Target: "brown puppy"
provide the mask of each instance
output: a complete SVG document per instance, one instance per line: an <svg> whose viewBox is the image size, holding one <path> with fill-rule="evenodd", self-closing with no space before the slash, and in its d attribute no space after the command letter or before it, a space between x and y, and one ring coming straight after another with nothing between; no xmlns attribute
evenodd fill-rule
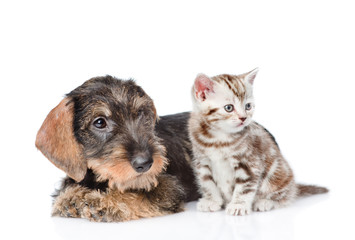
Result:
<svg viewBox="0 0 355 240"><path fill-rule="evenodd" d="M159 216L182 211L182 202L198 199L198 195L193 173L189 164L191 157L191 145L189 141L186 127L189 113L184 113L162 117L158 122L155 108L152 100L144 91L131 80L123 81L109 76L90 79L71 92L49 113L37 135L36 146L53 164L67 173L68 177L64 179L61 187L55 194L52 214L67 217L77 217L86 218L93 221L124 221L146 217Z"/></svg>

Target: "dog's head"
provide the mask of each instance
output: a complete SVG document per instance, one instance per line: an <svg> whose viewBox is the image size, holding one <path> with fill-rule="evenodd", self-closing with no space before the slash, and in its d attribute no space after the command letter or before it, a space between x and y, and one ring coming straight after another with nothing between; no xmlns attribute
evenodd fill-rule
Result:
<svg viewBox="0 0 355 240"><path fill-rule="evenodd" d="M156 177L166 166L165 149L160 143L160 139L155 136L154 129L157 117L155 108L152 99L138 86L132 80L124 81L109 76L90 79L67 95L48 115L37 134L36 147L56 166L66 172L68 176L79 182L84 178L88 168L92 169L98 177L98 181L108 181L111 188L116 187L120 190L131 189L148 189L157 184Z"/></svg>

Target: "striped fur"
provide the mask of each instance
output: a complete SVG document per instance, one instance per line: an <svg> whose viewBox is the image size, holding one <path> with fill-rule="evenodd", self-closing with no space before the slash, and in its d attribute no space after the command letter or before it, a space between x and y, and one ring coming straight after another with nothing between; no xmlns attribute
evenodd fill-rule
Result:
<svg viewBox="0 0 355 240"><path fill-rule="evenodd" d="M328 192L326 188L306 185L299 185L295 183L292 170L282 155L274 137L262 126L252 120L255 105L252 90L252 86L257 70L254 70L248 73L236 76L224 74L209 78L205 75L198 75L192 90L194 109L189 122L189 133L193 148L194 159L193 164L202 197L197 204L198 211L216 211L224 207L229 215L245 215L253 211L266 211L288 205L299 196ZM233 111L225 111L225 105L233 105ZM203 87L206 82L209 87Z"/></svg>

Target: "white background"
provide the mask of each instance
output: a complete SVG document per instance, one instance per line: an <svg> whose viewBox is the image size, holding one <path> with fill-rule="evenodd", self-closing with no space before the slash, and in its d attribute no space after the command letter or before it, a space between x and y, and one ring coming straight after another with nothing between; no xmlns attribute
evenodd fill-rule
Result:
<svg viewBox="0 0 355 240"><path fill-rule="evenodd" d="M355 121L354 110L355 18L353 1L313 1L309 0L285 1L154 1L23 1L12 0L0 2L0 64L1 188L0 192L1 220L0 239L244 239L354 239L354 147ZM265 213L254 213L245 217L229 217L224 212L202 213L195 211L196 203L188 203L186 212L170 216L120 223L92 223L86 220L50 217L52 192L64 174L47 160L34 146L36 133L49 111L58 104L64 95L91 77L109 74L123 79L134 78L154 100L160 115L191 110L190 90L195 76L201 72L211 75L226 73L238 74L260 67L260 71L255 81L255 95L257 103L255 118L274 134L284 154L293 168L298 181L330 187L330 194L300 199L290 207Z"/></svg>

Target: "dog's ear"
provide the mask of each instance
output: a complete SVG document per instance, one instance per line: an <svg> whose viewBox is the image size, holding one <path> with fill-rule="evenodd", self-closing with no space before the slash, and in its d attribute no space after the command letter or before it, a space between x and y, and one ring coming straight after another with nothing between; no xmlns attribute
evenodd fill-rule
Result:
<svg viewBox="0 0 355 240"><path fill-rule="evenodd" d="M82 148L75 138L73 130L74 103L67 97L60 102L47 116L37 134L36 141L36 147L56 166L67 173L68 176L79 182L84 178L87 170L87 164L82 155L83 153Z"/></svg>
<svg viewBox="0 0 355 240"><path fill-rule="evenodd" d="M156 123L159 122L160 119L158 114L157 113L154 103L153 106L153 111L155 118L154 122Z"/></svg>

